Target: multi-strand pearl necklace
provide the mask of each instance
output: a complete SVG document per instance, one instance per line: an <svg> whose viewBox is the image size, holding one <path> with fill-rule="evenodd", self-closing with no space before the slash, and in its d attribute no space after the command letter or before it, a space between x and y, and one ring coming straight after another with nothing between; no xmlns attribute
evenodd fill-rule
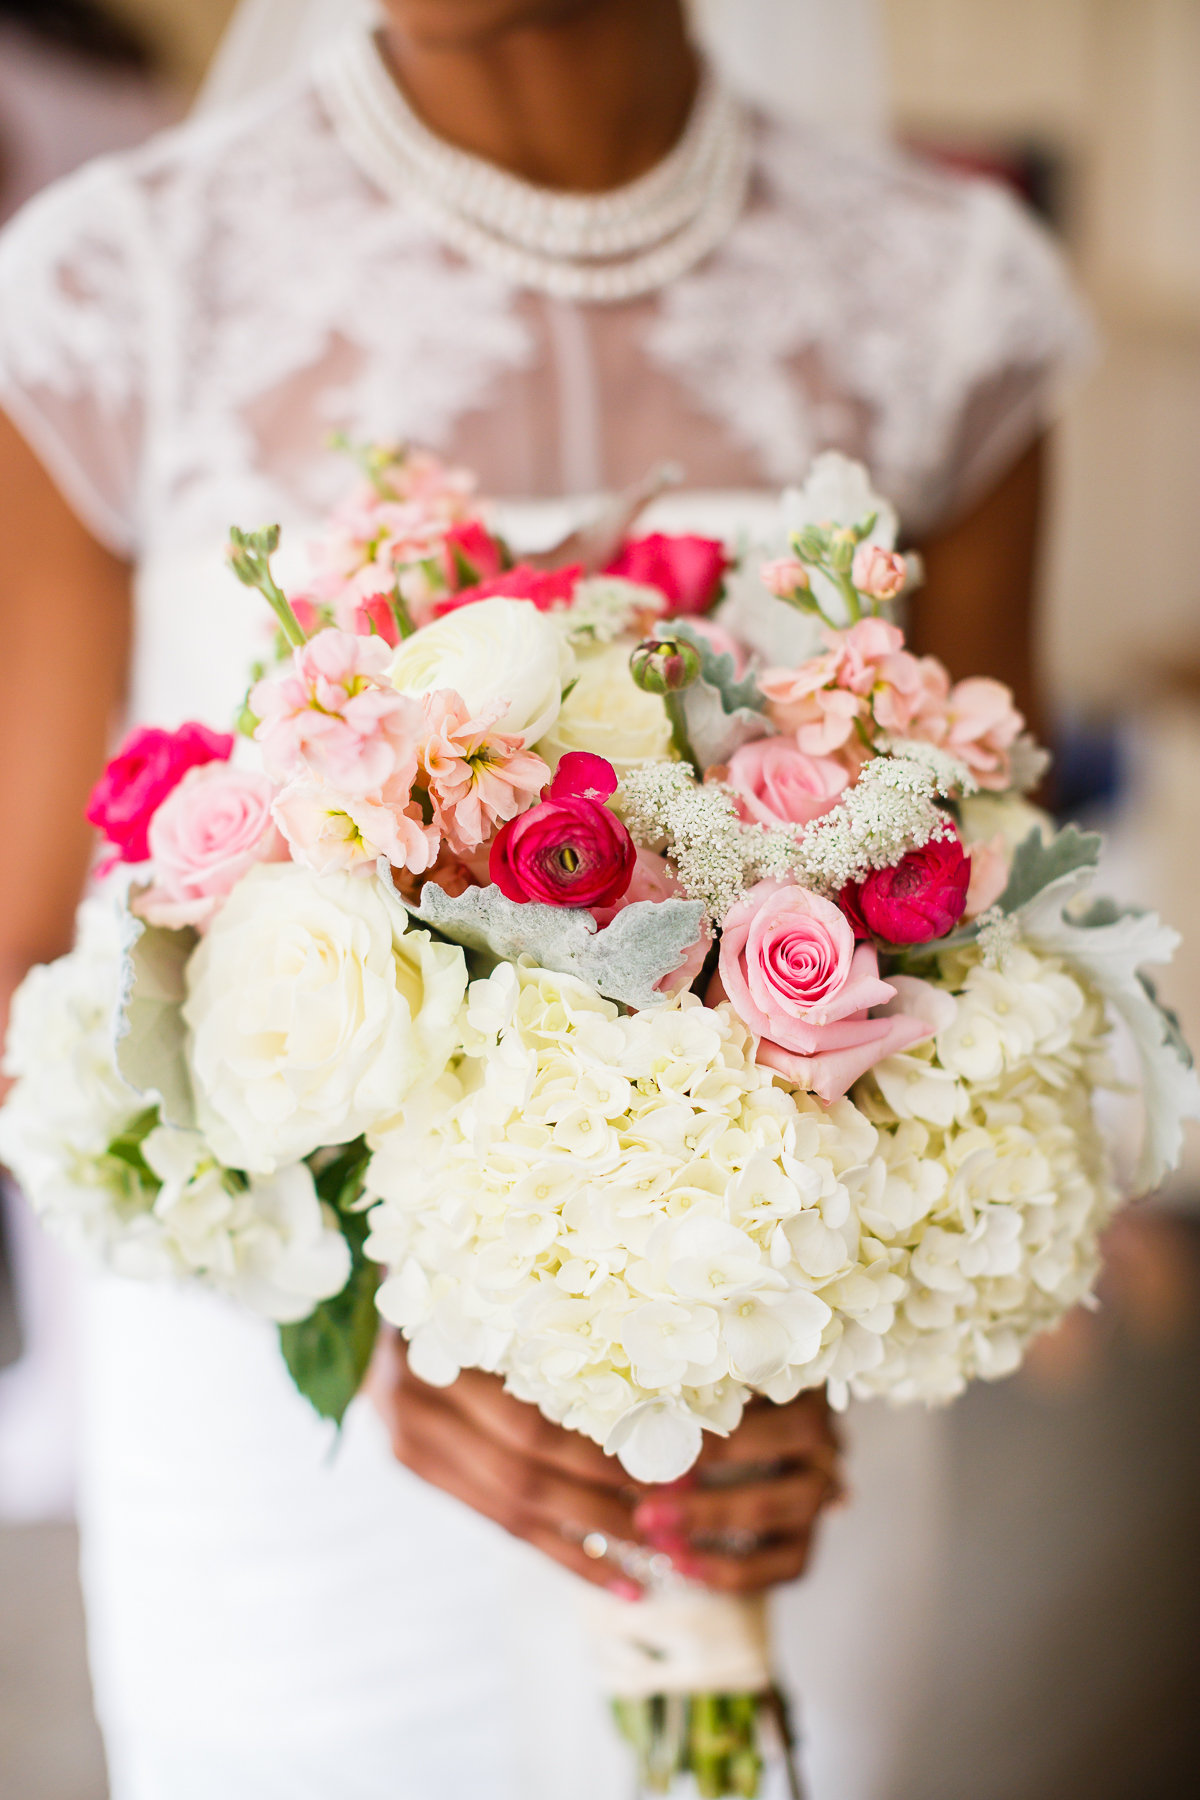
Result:
<svg viewBox="0 0 1200 1800"><path fill-rule="evenodd" d="M389 72L373 35L355 32L334 45L318 68L319 87L341 138L360 166L389 194L415 208L442 242L517 284L576 302L618 302L659 289L696 264L725 237L743 206L750 169L749 127L737 101L706 72L684 134L671 152L645 175L618 189L598 195L567 194L528 183L439 139L414 115Z"/></svg>

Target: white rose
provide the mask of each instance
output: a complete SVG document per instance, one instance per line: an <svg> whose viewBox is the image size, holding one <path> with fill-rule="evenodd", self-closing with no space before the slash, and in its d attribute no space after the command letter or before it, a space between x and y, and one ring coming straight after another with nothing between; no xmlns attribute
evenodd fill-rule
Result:
<svg viewBox="0 0 1200 1800"><path fill-rule="evenodd" d="M572 675L574 657L559 628L529 601L495 597L464 607L416 632L399 646L390 668L390 679L399 691L416 697L444 688L454 689L464 698L472 717L502 699L509 708L499 723L505 732L521 734L527 746L548 732L558 715L563 688Z"/></svg>
<svg viewBox="0 0 1200 1800"><path fill-rule="evenodd" d="M323 1146L348 1142L397 1109L414 1087L439 1078L456 1046L467 975L462 951L407 928L407 914L380 881L340 873L321 876L293 865L265 865L253 869L236 888L188 964L185 1011L199 1125L221 1163L266 1174Z"/></svg>
<svg viewBox="0 0 1200 1800"><path fill-rule="evenodd" d="M629 670L630 645L626 640L579 653L577 680L564 700L555 726L537 745L538 751L553 768L567 752L586 751L606 758L621 775L638 762L663 759L670 754L671 740L670 724L661 698L638 689Z"/></svg>

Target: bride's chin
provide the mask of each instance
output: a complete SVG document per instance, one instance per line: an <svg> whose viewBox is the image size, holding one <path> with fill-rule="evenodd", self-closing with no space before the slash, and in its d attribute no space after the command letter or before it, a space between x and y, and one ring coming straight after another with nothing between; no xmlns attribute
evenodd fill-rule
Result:
<svg viewBox="0 0 1200 1800"><path fill-rule="evenodd" d="M604 11L613 5L613 0L383 0L383 9L392 28L408 40L428 48L463 48L510 30L554 25L591 12Z"/></svg>

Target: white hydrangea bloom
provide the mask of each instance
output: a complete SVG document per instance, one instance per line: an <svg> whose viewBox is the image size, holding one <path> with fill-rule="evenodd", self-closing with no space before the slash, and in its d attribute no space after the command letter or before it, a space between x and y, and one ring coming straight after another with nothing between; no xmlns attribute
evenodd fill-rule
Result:
<svg viewBox="0 0 1200 1800"><path fill-rule="evenodd" d="M826 1109L807 1095L794 1095L754 1061L754 1042L726 1005L709 1009L689 995L672 1007L625 1017L572 977L508 964L471 988L467 1007L474 1052L427 1103L375 1136L366 1188L376 1198L367 1252L388 1266L379 1308L410 1337L413 1366L427 1380L447 1383L466 1365L504 1373L513 1392L609 1448L638 1480L669 1481L695 1461L703 1429L725 1433L735 1425L751 1389L792 1394L823 1379L850 1325L871 1342L890 1320L904 1282L861 1262L855 1197L874 1154L876 1131L848 1101Z"/></svg>

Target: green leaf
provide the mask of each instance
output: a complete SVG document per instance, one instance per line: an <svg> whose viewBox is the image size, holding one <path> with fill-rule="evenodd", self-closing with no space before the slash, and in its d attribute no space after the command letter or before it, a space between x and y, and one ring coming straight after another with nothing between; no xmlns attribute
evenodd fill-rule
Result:
<svg viewBox="0 0 1200 1800"><path fill-rule="evenodd" d="M680 899L636 902L622 909L608 926L598 930L594 917L585 909L512 902L495 886L468 889L453 897L432 882L426 883L418 903L403 902L413 915L451 941L499 960L514 961L527 953L539 967L576 976L603 996L642 1011L666 1004L668 995L658 990L658 983L678 969L687 950L699 939L705 910L699 901Z"/></svg>
<svg viewBox="0 0 1200 1800"><path fill-rule="evenodd" d="M362 1251L368 1232L366 1212L355 1210L369 1154L361 1140L324 1167L316 1177L320 1197L338 1210L342 1229L351 1250L352 1267L347 1284L337 1296L320 1303L305 1320L279 1326L281 1351L296 1387L320 1416L333 1420L340 1428L347 1408L363 1383L380 1326L374 1298L382 1272Z"/></svg>
<svg viewBox="0 0 1200 1800"><path fill-rule="evenodd" d="M1010 915L1028 905L1047 888L1083 869L1097 867L1103 840L1099 833L1082 833L1075 825L1068 825L1047 841L1035 827L1016 849L1007 885L998 902L1001 911Z"/></svg>

